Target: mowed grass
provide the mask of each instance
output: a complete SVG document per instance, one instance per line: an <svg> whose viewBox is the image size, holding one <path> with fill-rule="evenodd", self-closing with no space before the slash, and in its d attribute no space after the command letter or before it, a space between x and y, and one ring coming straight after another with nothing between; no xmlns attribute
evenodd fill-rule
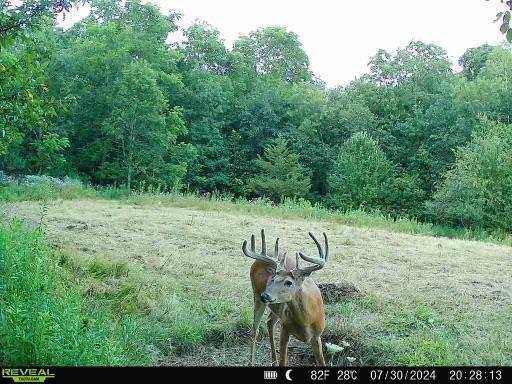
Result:
<svg viewBox="0 0 512 384"><path fill-rule="evenodd" d="M313 276L318 283L352 283L361 291L356 297L327 305L327 327L324 340L339 344L348 343L342 354L327 357L328 363L340 365L512 365L512 249L504 245L389 232L382 229L354 228L326 218L286 218L279 214L239 209L222 211L217 205L209 210L206 201L201 207L185 208L182 203L138 198L125 201L89 199L64 201L4 203L0 208L3 218L21 217L30 226L42 224L49 242L60 256L60 262L86 299L108 309L116 324L120 324L133 335L125 343L149 357L149 364L170 365L245 365L248 359L249 331L252 320L252 295L248 275L251 261L242 255L240 247L243 240L265 227L270 242L279 235L282 247L291 253L300 250L315 254L315 247L307 235L308 230L318 234L324 231L329 235L331 253L328 265ZM313 360L309 347L295 341L290 348L290 365L311 364ZM257 364L270 364L270 352L266 339L258 343Z"/></svg>

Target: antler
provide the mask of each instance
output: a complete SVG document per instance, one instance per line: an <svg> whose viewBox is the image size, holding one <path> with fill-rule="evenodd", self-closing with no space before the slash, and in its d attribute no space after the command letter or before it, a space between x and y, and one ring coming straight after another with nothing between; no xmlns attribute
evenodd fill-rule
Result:
<svg viewBox="0 0 512 384"><path fill-rule="evenodd" d="M311 257L307 256L300 252L296 253L296 265L295 269L302 274L308 275L317 270L322 269L327 261L328 257L328 240L325 232L323 233L325 244L325 254L319 242L311 232L309 232L309 236L313 239L318 249L319 257ZM301 269L299 262L299 255L304 260L315 265L308 267Z"/></svg>
<svg viewBox="0 0 512 384"><path fill-rule="evenodd" d="M261 249L262 247L261 253L256 253L255 248L255 238L253 233L251 236L251 248L249 251L247 248L247 240L244 240L242 247L242 251L246 256L263 262L271 266L276 271L278 267L279 248L278 244L279 242L279 238L276 239L274 253L274 257L267 256L266 246L266 242L264 229L261 229L261 235L262 242Z"/></svg>

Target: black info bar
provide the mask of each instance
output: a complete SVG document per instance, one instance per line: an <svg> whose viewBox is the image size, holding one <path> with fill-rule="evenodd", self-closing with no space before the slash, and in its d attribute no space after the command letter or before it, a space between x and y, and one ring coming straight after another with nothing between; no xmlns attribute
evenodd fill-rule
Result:
<svg viewBox="0 0 512 384"><path fill-rule="evenodd" d="M355 383L380 382L477 383L510 383L512 378L512 367L287 367L283 368L271 367L1 367L0 383L71 383L76 381L95 382L115 377L117 382L181 382L191 380L199 380L203 382L229 382L244 383L244 381L266 383L329 383L340 382Z"/></svg>

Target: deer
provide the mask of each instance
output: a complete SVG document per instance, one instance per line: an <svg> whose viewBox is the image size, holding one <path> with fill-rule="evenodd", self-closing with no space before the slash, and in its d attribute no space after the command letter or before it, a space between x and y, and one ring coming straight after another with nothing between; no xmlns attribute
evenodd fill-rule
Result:
<svg viewBox="0 0 512 384"><path fill-rule="evenodd" d="M313 257L305 255L301 252L296 252L295 259L288 258L286 252L279 256L279 237L275 242L273 255L267 254L265 232L261 229L261 252L256 252L254 235L251 235L251 247L247 250L247 240L243 241L242 250L244 255L255 260L250 269L250 277L254 300L254 318L251 335L252 341L250 351L249 365L254 366L256 343L260 322L268 305L270 309L267 325L270 342L272 362L273 367L277 365L276 347L274 337L274 326L279 320L281 329L280 338L280 366L286 366L289 340L291 336L311 345L316 362L319 366L325 366L321 337L325 327L325 311L321 291L310 276L314 272L323 268L328 258L328 243L327 234L323 233L325 244L324 250L319 242L310 231L309 235L317 246L319 257ZM300 258L312 264L305 267L300 267Z"/></svg>

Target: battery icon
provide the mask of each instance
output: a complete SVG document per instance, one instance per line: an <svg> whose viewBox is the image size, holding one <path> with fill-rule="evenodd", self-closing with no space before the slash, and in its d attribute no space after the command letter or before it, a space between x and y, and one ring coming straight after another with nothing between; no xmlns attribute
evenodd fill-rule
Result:
<svg viewBox="0 0 512 384"><path fill-rule="evenodd" d="M278 372L276 371L264 371L264 379L267 380L276 380L278 376Z"/></svg>

